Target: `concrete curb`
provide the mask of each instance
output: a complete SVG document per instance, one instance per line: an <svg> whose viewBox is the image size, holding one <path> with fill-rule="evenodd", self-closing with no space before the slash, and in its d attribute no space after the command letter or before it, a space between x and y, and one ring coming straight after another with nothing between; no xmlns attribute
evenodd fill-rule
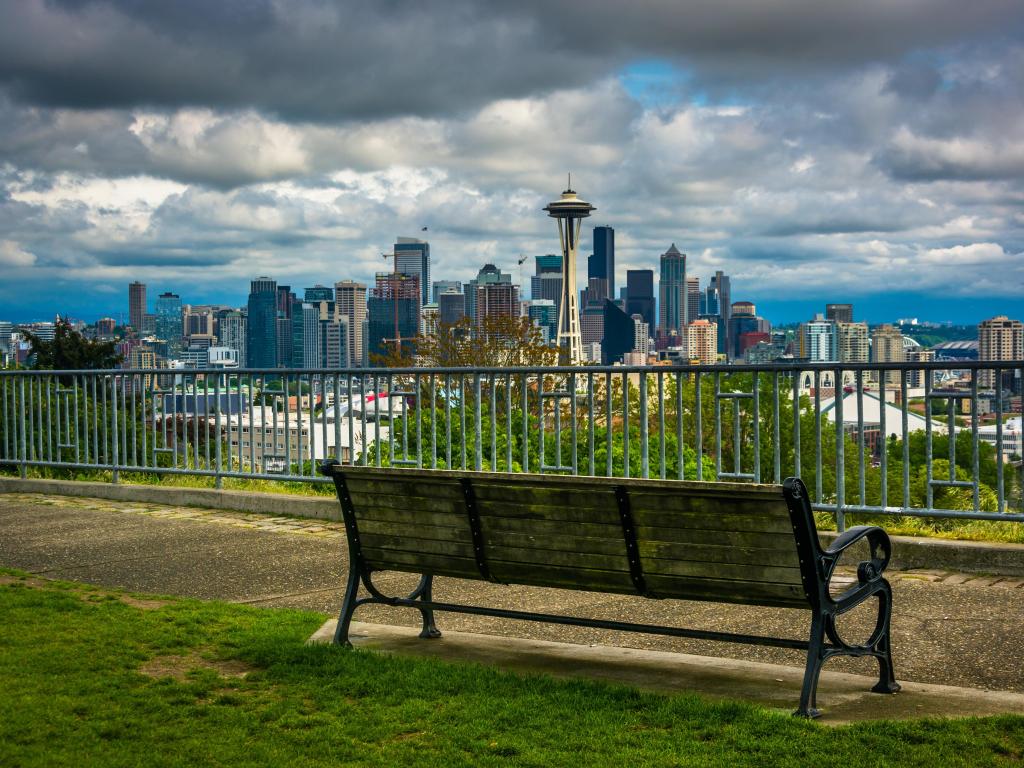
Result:
<svg viewBox="0 0 1024 768"><path fill-rule="evenodd" d="M274 494L200 488L115 484L94 482L12 478L0 477L0 493L35 493L161 504L173 506L189 506L277 515L285 514L308 518L339 521L341 517L339 504L334 497L318 498L288 494ZM894 536L893 541L894 556L890 567L901 570L922 569L1024 577L1024 545ZM827 542L835 538L836 534L824 531L820 537Z"/></svg>

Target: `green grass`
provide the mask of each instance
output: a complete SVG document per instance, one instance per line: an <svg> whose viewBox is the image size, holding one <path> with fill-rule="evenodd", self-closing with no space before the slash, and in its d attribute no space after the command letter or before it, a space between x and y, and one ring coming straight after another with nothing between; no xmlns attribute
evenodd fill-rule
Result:
<svg viewBox="0 0 1024 768"><path fill-rule="evenodd" d="M0 594L0 766L88 765L260 765L459 766L864 765L1019 765L1024 751L1024 718L1007 717L943 721L879 722L834 729L740 703L709 703L694 696L657 694L601 683L514 675L472 665L383 656L329 646L307 647L302 642L324 619L319 614L173 599L163 604L136 605L122 594L80 585L42 581L6 570ZM219 674L218 667L250 669L244 679ZM142 669L180 670L181 680Z"/></svg>

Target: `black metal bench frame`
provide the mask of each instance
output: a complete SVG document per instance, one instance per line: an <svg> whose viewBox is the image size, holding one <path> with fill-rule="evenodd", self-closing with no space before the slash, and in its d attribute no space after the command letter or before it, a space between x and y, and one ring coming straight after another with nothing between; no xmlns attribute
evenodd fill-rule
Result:
<svg viewBox="0 0 1024 768"><path fill-rule="evenodd" d="M820 715L816 699L817 684L823 664L832 656L874 657L879 665L879 680L872 692L893 694L902 688L895 680L890 637L892 590L883 573L891 558L891 541L884 530L876 526L856 526L839 535L827 549L820 546L807 489L799 478L787 478L782 489L787 504L800 563L803 586L812 615L809 640L721 632L493 608L436 601L432 596L433 574L422 574L417 587L405 597L384 595L373 583L371 570L362 556L356 513L345 482L344 465L332 460L321 465L320 472L334 480L348 540L349 566L347 585L333 642L350 647L349 627L356 608L368 604L416 608L422 615L421 639L440 638L434 619L434 611L440 611L575 626L804 650L807 654L800 704L794 715L811 719ZM864 644L848 644L838 632L837 619L874 596L879 600L875 627ZM616 493L631 576L638 595L659 598L646 590L625 486L618 487ZM857 564L857 583L833 598L828 585L845 550L865 539L870 549L870 559ZM459 473L481 581L494 581L489 574L473 492L471 473ZM370 594L359 598L360 585Z"/></svg>

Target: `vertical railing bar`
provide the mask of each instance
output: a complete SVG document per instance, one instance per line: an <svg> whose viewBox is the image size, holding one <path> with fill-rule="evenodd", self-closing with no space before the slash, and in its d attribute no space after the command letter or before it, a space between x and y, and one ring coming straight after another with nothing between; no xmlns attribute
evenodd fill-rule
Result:
<svg viewBox="0 0 1024 768"><path fill-rule="evenodd" d="M932 485L933 475L933 445L931 411L931 384L930 379L926 379L925 386L925 396L924 400L925 408L925 421L926 443L925 461L926 467L926 486L925 490L926 496L925 505L928 510L933 509L933 489Z"/></svg>
<svg viewBox="0 0 1024 768"><path fill-rule="evenodd" d="M429 379L430 395L430 413L431 435L431 469L437 469L437 400L436 375L432 372Z"/></svg>
<svg viewBox="0 0 1024 768"><path fill-rule="evenodd" d="M614 434L613 425L613 381L611 372L605 372L605 412L606 434L606 476L611 477L614 471L613 456L613 438Z"/></svg>
<svg viewBox="0 0 1024 768"><path fill-rule="evenodd" d="M466 377L464 373L460 373L459 378L460 405L461 453L461 464L460 468L465 471L468 467L468 450L466 424Z"/></svg>
<svg viewBox="0 0 1024 768"><path fill-rule="evenodd" d="M416 428L416 456L417 468L423 468L422 422L424 401L421 377L419 374L414 374L414 385L412 389L414 393ZM406 411L410 410L407 403ZM408 417L405 422L408 423Z"/></svg>
<svg viewBox="0 0 1024 768"><path fill-rule="evenodd" d="M739 399L732 399L733 431L733 472L737 475L741 474L742 466L741 422L741 416Z"/></svg>
<svg viewBox="0 0 1024 768"><path fill-rule="evenodd" d="M666 463L665 409L664 384L664 372L659 370L657 374L657 381L659 424L660 478L665 480L667 468Z"/></svg>
<svg viewBox="0 0 1024 768"><path fill-rule="evenodd" d="M684 423L683 398L683 381L681 372L677 370L675 374L676 404L676 414L677 418L676 433L677 441L676 445L677 473L677 479L683 480L685 476L685 460L683 427Z"/></svg>
<svg viewBox="0 0 1024 768"><path fill-rule="evenodd" d="M112 414L113 422L111 430L112 446L112 483L119 483L119 468L120 464L119 445L119 434L120 430L119 425L117 388L116 377L111 377L111 392Z"/></svg>
<svg viewBox="0 0 1024 768"><path fill-rule="evenodd" d="M513 456L513 435L512 412L512 373L507 373L505 377L505 401L506 423L506 472L512 472Z"/></svg>
<svg viewBox="0 0 1024 768"><path fill-rule="evenodd" d="M837 368L833 373L834 402L836 409L835 417L837 426L836 433L836 516L837 530L841 533L846 530L845 521L845 424L843 410L844 403L841 370Z"/></svg>
<svg viewBox="0 0 1024 768"><path fill-rule="evenodd" d="M291 374L285 371L282 375L283 382L284 430L283 428L285 447L285 465L287 474L293 474L292 465L291 436ZM296 398L297 411L300 411L301 395L301 383L296 379ZM297 429L298 441L297 445L300 462L301 462L301 422Z"/></svg>
<svg viewBox="0 0 1024 768"><path fill-rule="evenodd" d="M497 444L497 401L496 374L492 371L489 376L491 414L490 415L491 447L490 471L497 471L498 467Z"/></svg>
<svg viewBox="0 0 1024 768"><path fill-rule="evenodd" d="M528 403L528 374L522 373L522 389L521 393L522 409L522 472L529 473L529 426Z"/></svg>
<svg viewBox="0 0 1024 768"><path fill-rule="evenodd" d="M19 468L21 477L25 478L27 471L27 452L28 448L26 440L26 418L25 377L20 377L19 382L20 407L17 408L18 421L19 427L19 457L20 463Z"/></svg>
<svg viewBox="0 0 1024 768"><path fill-rule="evenodd" d="M138 389L139 400L141 412L141 467L148 468L148 444L147 415L146 380L144 375L138 374L133 374L133 389ZM76 410L76 423L77 421L77 396L76 398L75 408ZM77 381L76 379L75 388L77 393Z"/></svg>
<svg viewBox="0 0 1024 768"><path fill-rule="evenodd" d="M570 434L571 444L570 457L573 476L578 475L578 433L577 410L577 380L575 370L570 375L569 383L570 399L570 423L571 421Z"/></svg>
<svg viewBox="0 0 1024 768"><path fill-rule="evenodd" d="M89 380L91 385L92 393L92 427L93 439L92 443L93 449L93 463L98 465L101 463L100 458L101 453L99 439L99 402L97 394L97 382L98 376L92 375ZM88 427L88 418L87 420L87 429Z"/></svg>
<svg viewBox="0 0 1024 768"><path fill-rule="evenodd" d="M815 422L815 443L816 465L816 494L815 501L820 504L823 500L822 465L821 420L820 391L820 372L815 369L814 374L815 395L814 400ZM841 423L837 423L837 428L842 429Z"/></svg>
<svg viewBox="0 0 1024 768"><path fill-rule="evenodd" d="M452 470L452 438L451 405L451 398L452 394L451 387L451 375L445 372L445 405L446 437L446 469Z"/></svg>
<svg viewBox="0 0 1024 768"><path fill-rule="evenodd" d="M261 456L265 449L265 435L266 421L265 410L264 377L250 374L248 386L248 402L250 463L249 472L251 476L257 474L257 465L255 455L256 432L255 411L255 402L256 393L259 392L260 400L260 428Z"/></svg>
<svg viewBox="0 0 1024 768"><path fill-rule="evenodd" d="M138 466L138 421L136 387L135 385L137 374L129 374L128 379L131 391L131 436L132 444L131 448L132 466Z"/></svg>
<svg viewBox="0 0 1024 768"><path fill-rule="evenodd" d="M753 439L754 445L754 479L756 483L761 483L760 427L760 394L759 373L755 371L753 375L753 429L754 435Z"/></svg>
<svg viewBox="0 0 1024 768"><path fill-rule="evenodd" d="M35 416L34 401L36 400L33 391L36 382L34 378L28 378L28 396L25 405L25 409L28 414L28 420L25 445L26 449L24 460L30 461L36 450L37 431L35 428Z"/></svg>
<svg viewBox="0 0 1024 768"><path fill-rule="evenodd" d="M622 376L623 385L622 390L623 430L623 453L624 459L623 476L628 479L631 475L630 458L630 439L629 416L629 383L628 374L624 372Z"/></svg>
<svg viewBox="0 0 1024 768"><path fill-rule="evenodd" d="M334 459L339 463L343 461L341 421L341 386L339 373L335 371L332 376L333 397L333 429L335 442ZM353 456L354 446L350 438L348 444L350 464ZM330 456L325 443L324 452L326 457ZM350 385L351 379L350 374L345 377ZM351 427L351 409L349 415L349 427ZM325 401L324 412L327 413ZM349 402L349 408L351 408L351 402Z"/></svg>
<svg viewBox="0 0 1024 768"><path fill-rule="evenodd" d="M389 420L388 431L389 456L392 464L395 462L395 433L394 410L393 406L394 402L394 379L392 374L388 373L386 377L387 399L387 411Z"/></svg>
<svg viewBox="0 0 1024 768"><path fill-rule="evenodd" d="M649 434L648 381L646 372L641 372L639 379L639 403L640 411L639 415L641 462L641 478L649 479Z"/></svg>
<svg viewBox="0 0 1024 768"><path fill-rule="evenodd" d="M703 470L703 425L702 404L701 383L702 379L700 370L695 375L694 404L695 426L696 470L696 480L701 481L704 479Z"/></svg>
<svg viewBox="0 0 1024 768"><path fill-rule="evenodd" d="M956 429L955 412L956 400L951 397L947 399L947 437L948 461L949 465L948 470L948 480L952 482L956 480L956 450L955 437Z"/></svg>
<svg viewBox="0 0 1024 768"><path fill-rule="evenodd" d="M879 377L880 417L879 421L880 455L880 469L881 473L880 482L880 503L882 507L888 507L888 480L887 476L888 462L888 434L886 424L887 401L885 392L886 382L886 377Z"/></svg>
<svg viewBox="0 0 1024 768"><path fill-rule="evenodd" d="M380 400L381 380L379 374L375 373L373 377L374 405L375 465L380 468L382 460L382 448L380 440ZM390 424L389 426L389 436L390 434Z"/></svg>
<svg viewBox="0 0 1024 768"><path fill-rule="evenodd" d="M856 397L857 403L858 445L858 486L859 492L858 501L859 505L866 505L866 481L865 458L864 414L863 397L862 372L858 369L855 373L855 383L857 391ZM884 411L884 402L880 406L880 411Z"/></svg>
<svg viewBox="0 0 1024 768"><path fill-rule="evenodd" d="M779 485L782 481L781 454L781 435L780 412L781 408L780 397L780 372L777 370L773 372L773 482Z"/></svg>
<svg viewBox="0 0 1024 768"><path fill-rule="evenodd" d="M101 387L103 409L102 410L102 436L103 458L105 463L109 465L113 463L113 452L108 440L109 433L111 408L108 404L108 376L104 375L102 379L102 389Z"/></svg>
<svg viewBox="0 0 1024 768"><path fill-rule="evenodd" d="M554 466L559 467L563 466L562 455L562 436L561 413L561 398L556 395L550 399L553 407L554 425L554 437L555 451ZM560 381L555 377L553 394L557 392L559 387L564 387L565 383Z"/></svg>
<svg viewBox="0 0 1024 768"><path fill-rule="evenodd" d="M800 385L800 371L794 371L793 376L793 435L794 457L793 465L794 471L794 476L799 478L801 471L801 420L800 397L799 393Z"/></svg>
<svg viewBox="0 0 1024 768"><path fill-rule="evenodd" d="M356 462L355 444L354 435L354 407L353 398L352 375L350 370L346 376L347 414L347 424L349 459L349 465L354 466ZM336 428L336 436L338 443L339 461L341 460L340 449L340 420L341 416L339 406L339 398L340 394L336 378L335 390L336 394L335 414Z"/></svg>
<svg viewBox="0 0 1024 768"><path fill-rule="evenodd" d="M52 381L46 381L46 420L47 424L46 429L46 455L47 461L53 461L53 405L51 395L52 385ZM58 460L62 460L60 447L59 430L59 420L58 422L58 431L57 444ZM76 381L78 377L73 377Z"/></svg>
<svg viewBox="0 0 1024 768"><path fill-rule="evenodd" d="M538 468L538 473L543 473L546 462L545 422L544 405L544 391L545 375L542 373L538 373L538 395L537 399L538 405L539 461Z"/></svg>
<svg viewBox="0 0 1024 768"><path fill-rule="evenodd" d="M972 451L973 497L973 506L975 512L980 511L980 459L978 426L978 395L977 376L971 376L971 417ZM955 431L949 438L951 442L955 442ZM996 446L998 451L1000 446Z"/></svg>
<svg viewBox="0 0 1024 768"><path fill-rule="evenodd" d="M714 389L714 410L715 432L715 479L719 481L722 471L722 428L721 411L720 388L720 373L716 370L713 377Z"/></svg>
<svg viewBox="0 0 1024 768"><path fill-rule="evenodd" d="M903 439L902 443L903 463L902 471L903 477L903 505L906 509L911 507L910 492L910 473L909 428L908 417L909 411L907 378L906 371L901 371L900 377L901 397L901 423ZM926 386L931 377L926 378Z"/></svg>
<svg viewBox="0 0 1024 768"><path fill-rule="evenodd" d="M324 373L316 374L315 379L318 383L320 396L321 450L324 461L332 457L328 445L328 423L327 419L328 407L328 381L330 380L333 386L337 379L336 371L330 378ZM311 422L310 436L311 454L311 474L316 475L317 458L312 438L314 426ZM314 414L313 401L311 401L311 410ZM336 447L335 452L337 453L338 445L336 440Z"/></svg>
<svg viewBox="0 0 1024 768"><path fill-rule="evenodd" d="M475 375L474 387L475 405L474 409L475 433L474 469L477 471L482 471L483 440L482 425L482 375L478 371Z"/></svg>
<svg viewBox="0 0 1024 768"><path fill-rule="evenodd" d="M1000 514L1005 513L1004 479L1003 477L1004 467L1002 444L1003 432L1003 414L1002 381L1001 369L996 368L994 372L995 377L996 421L996 452L997 474L997 509ZM1024 395L1022 395L1022 417L1024 417ZM975 372L972 376L972 380L978 377L981 372ZM1024 509L1024 496L1022 496L1022 509ZM1022 373L1022 383L1024 383L1024 373ZM1024 418L1022 418L1022 426L1024 426ZM1024 494L1024 487L1021 492Z"/></svg>
<svg viewBox="0 0 1024 768"><path fill-rule="evenodd" d="M360 409L362 430L361 437L363 451L362 452L362 462L363 466L368 466L368 451L369 433L367 427L367 413L369 403L367 399L368 395L368 386L367 382L372 378L369 375L363 374L360 379L360 387L362 404Z"/></svg>
<svg viewBox="0 0 1024 768"><path fill-rule="evenodd" d="M205 469L209 470L211 466L210 428L209 419L209 373L203 373L204 395L203 420L202 422L205 446L204 445Z"/></svg>
<svg viewBox="0 0 1024 768"><path fill-rule="evenodd" d="M215 445L215 487L219 489L223 487L223 480L222 476L223 470L222 440L221 433L222 424L221 415L221 379L224 373L217 373L214 383L215 411L215 426L214 433L216 442ZM228 449L230 453L230 428L228 431Z"/></svg>
<svg viewBox="0 0 1024 768"><path fill-rule="evenodd" d="M589 455L588 472L590 476L596 475L595 456L595 427L594 420L595 416L594 403L594 376L592 372L588 372L587 376L588 380L587 387L588 421L588 451Z"/></svg>

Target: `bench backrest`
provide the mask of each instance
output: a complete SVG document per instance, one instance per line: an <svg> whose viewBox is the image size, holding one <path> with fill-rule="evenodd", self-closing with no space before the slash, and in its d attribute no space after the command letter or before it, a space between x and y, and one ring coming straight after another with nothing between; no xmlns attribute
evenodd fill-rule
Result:
<svg viewBox="0 0 1024 768"><path fill-rule="evenodd" d="M395 570L526 585L640 594L658 597L808 607L794 525L781 486L536 475L365 468L336 465L327 470L337 484L348 524L357 531L360 556L370 570Z"/></svg>

